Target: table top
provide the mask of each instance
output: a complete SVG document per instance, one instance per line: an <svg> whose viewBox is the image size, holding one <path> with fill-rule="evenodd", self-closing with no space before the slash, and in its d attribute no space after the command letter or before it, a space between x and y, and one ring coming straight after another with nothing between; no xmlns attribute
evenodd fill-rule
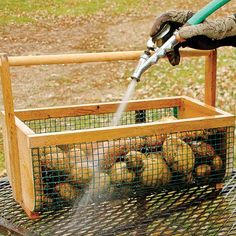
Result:
<svg viewBox="0 0 236 236"><path fill-rule="evenodd" d="M41 218L33 221L28 218L20 207L14 200L12 196L12 192L7 178L0 179L0 233L6 234L10 232L13 235L222 235L236 235L236 171L232 176L226 181L222 190L218 191L214 188L210 186L200 186L178 191L159 192L154 192L139 196L91 204L85 207L79 207L75 204L76 207L68 207L52 212L46 212L41 214Z"/></svg>

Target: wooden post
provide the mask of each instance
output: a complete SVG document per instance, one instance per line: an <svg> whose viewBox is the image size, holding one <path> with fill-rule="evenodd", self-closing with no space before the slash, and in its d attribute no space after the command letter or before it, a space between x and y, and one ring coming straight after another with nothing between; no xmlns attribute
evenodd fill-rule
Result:
<svg viewBox="0 0 236 236"><path fill-rule="evenodd" d="M205 103L208 105L214 106L215 108L216 96L216 80L217 62L217 52L216 50L212 50L210 54L207 57L206 55L205 66Z"/></svg>
<svg viewBox="0 0 236 236"><path fill-rule="evenodd" d="M5 118L6 130L8 145L8 152L9 162L8 162L11 166L10 171L11 179L11 183L13 191L13 195L15 199L18 202L22 202L21 181L20 167L19 154L16 129L14 110L14 106L13 102L11 82L10 75L10 70L9 65L8 58L6 54L0 54L0 61L1 65L0 66L1 78L2 88L3 100L5 112Z"/></svg>

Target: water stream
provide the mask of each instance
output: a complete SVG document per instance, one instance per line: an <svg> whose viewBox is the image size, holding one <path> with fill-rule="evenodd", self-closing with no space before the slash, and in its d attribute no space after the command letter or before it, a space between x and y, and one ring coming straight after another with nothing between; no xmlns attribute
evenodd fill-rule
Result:
<svg viewBox="0 0 236 236"><path fill-rule="evenodd" d="M121 103L118 108L115 114L111 124L110 126L116 126L120 125L120 121L123 113L126 109L128 102L133 95L137 82L137 80L133 79L132 80L129 85L127 90L122 99Z"/></svg>
<svg viewBox="0 0 236 236"><path fill-rule="evenodd" d="M99 154L99 149L95 150L94 150L92 154L93 158L92 157L93 162L89 164L91 164L91 168L93 168L93 175L92 180L91 180L82 197L77 199L73 207L75 219L77 218L76 215L79 216L82 209L88 205L91 204L95 203L95 204L102 201L108 200L112 195L110 188L111 187L110 183L110 179L108 175L101 170L99 166L99 159L103 158L102 157L100 152ZM133 95L137 82L137 81L133 79L130 83L117 110L111 123L110 126L116 126L120 125L121 118L123 113L126 110L128 102ZM76 220L75 220L71 222L71 226L75 226L76 224Z"/></svg>
<svg viewBox="0 0 236 236"><path fill-rule="evenodd" d="M80 206L85 206L95 201L98 201L104 198L105 198L105 194L108 194L108 191L107 191L110 186L110 182L107 176L108 175L101 170L100 171L99 162L99 154L101 159L101 153L99 153L99 148L98 150L94 150L92 154L93 158L92 157L93 161L91 167L92 169L93 167L93 177L89 185L85 191L82 198L76 203L77 207ZM129 100L133 95L137 82L137 81L133 79L130 83L117 110L111 123L110 126L116 126L120 124L120 121L123 113L126 109Z"/></svg>

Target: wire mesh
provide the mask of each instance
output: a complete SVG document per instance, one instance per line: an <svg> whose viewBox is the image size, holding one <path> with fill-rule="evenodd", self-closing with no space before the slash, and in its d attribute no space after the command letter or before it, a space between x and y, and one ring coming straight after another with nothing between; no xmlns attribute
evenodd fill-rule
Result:
<svg viewBox="0 0 236 236"><path fill-rule="evenodd" d="M111 124L114 117L115 113L106 113L104 114L98 114L82 115L73 117L69 117L51 118L25 121L25 124L29 127L36 133L59 132L67 130L76 130L89 129L96 128L107 127ZM124 113L121 119L120 125L126 125L138 123L146 123L155 121L160 119L164 117L174 116L178 117L178 107L171 107L167 108L153 109L146 110L128 111Z"/></svg>
<svg viewBox="0 0 236 236"><path fill-rule="evenodd" d="M203 130L192 130L176 133L165 133L149 136L122 138L115 140L106 140L99 142L76 143L38 148L33 148L32 153L35 191L36 195L35 201L36 211L55 209L72 204L76 201L81 201L84 205L103 201L138 196L151 191L168 191L206 184L212 185L223 182L232 171L233 163L233 143L234 127L225 127ZM76 129L83 129L107 126L111 121L114 114L108 114L92 115L28 121L27 124L36 132L42 133ZM169 108L133 111L126 112L122 118L122 125L137 123L159 122L169 120L174 120L178 118L178 107Z"/></svg>
<svg viewBox="0 0 236 236"><path fill-rule="evenodd" d="M215 188L208 185L191 187L187 189L169 191L155 192L151 191L141 196L136 196L114 201L107 201L97 204L92 204L80 209L79 214L75 214L74 208L66 207L56 211L42 213L41 218L35 221L29 220L19 205L14 201L11 188L7 180L0 180L0 232L10 232L14 235L116 235L212 235L223 236L236 234L235 214L236 208L236 173L232 173L234 174L225 182L223 190L218 192Z"/></svg>

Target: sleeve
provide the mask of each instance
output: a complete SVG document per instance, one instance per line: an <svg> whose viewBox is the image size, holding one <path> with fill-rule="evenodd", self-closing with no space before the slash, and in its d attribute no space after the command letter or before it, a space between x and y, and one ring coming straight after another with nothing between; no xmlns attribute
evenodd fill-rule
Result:
<svg viewBox="0 0 236 236"><path fill-rule="evenodd" d="M220 19L219 19L212 21L206 21L198 25L189 26L183 27L179 30L179 34L181 38L187 39L191 38L195 36L205 36L214 40L220 40L229 37L235 36L236 34L236 14Z"/></svg>

